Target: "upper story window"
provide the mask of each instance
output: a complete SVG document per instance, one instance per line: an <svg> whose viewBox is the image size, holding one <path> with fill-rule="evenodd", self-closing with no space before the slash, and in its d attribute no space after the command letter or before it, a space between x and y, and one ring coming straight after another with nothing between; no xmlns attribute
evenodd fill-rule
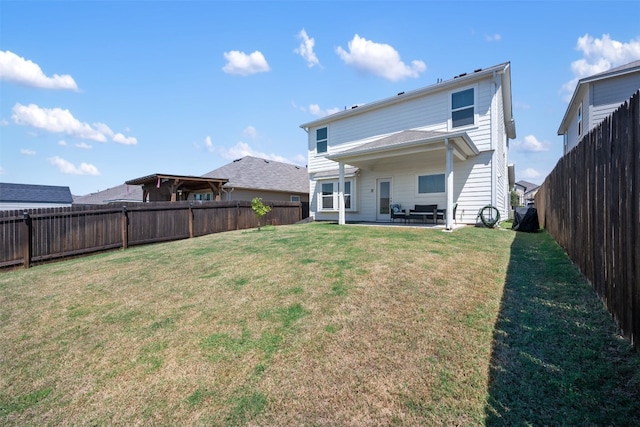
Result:
<svg viewBox="0 0 640 427"><path fill-rule="evenodd" d="M323 153L327 152L327 128L325 127L316 130L316 149L317 153Z"/></svg>
<svg viewBox="0 0 640 427"><path fill-rule="evenodd" d="M451 94L451 110L452 128L455 128L472 124L474 124L474 102L475 98L474 93L474 87L457 92Z"/></svg>
<svg viewBox="0 0 640 427"><path fill-rule="evenodd" d="M579 136L583 135L582 134L583 123L582 122L583 110L583 106L581 102L578 107L577 119L578 135Z"/></svg>
<svg viewBox="0 0 640 427"><path fill-rule="evenodd" d="M418 176L418 194L442 193L445 192L445 174L435 174L433 175L422 175Z"/></svg>
<svg viewBox="0 0 640 427"><path fill-rule="evenodd" d="M296 195L291 195L290 197L290 201L293 202L299 202L301 201L300 196Z"/></svg>

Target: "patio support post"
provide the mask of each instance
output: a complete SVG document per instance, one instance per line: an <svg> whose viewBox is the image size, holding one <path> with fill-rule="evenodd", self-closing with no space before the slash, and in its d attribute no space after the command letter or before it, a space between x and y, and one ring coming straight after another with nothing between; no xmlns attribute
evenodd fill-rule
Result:
<svg viewBox="0 0 640 427"><path fill-rule="evenodd" d="M449 138L445 138L446 152L446 179L445 183L446 205L446 211L445 226L447 230L451 230L453 221L453 144L449 140Z"/></svg>
<svg viewBox="0 0 640 427"><path fill-rule="evenodd" d="M338 187L339 185L338 194L338 201L339 217L338 221L339 225L345 225L345 212L344 189L344 163L339 162L339 178Z"/></svg>

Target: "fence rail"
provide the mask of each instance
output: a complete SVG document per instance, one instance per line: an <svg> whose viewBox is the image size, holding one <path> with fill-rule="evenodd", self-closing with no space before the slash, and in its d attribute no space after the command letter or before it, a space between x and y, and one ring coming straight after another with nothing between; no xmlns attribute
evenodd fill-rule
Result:
<svg viewBox="0 0 640 427"><path fill-rule="evenodd" d="M47 208L0 212L0 268L23 264L27 268L33 263L117 248L126 248L130 246L195 237L213 233L257 227L258 221L249 201L195 203L186 202L128 203L116 205L88 205L63 208ZM261 223L279 225L295 223L302 218L301 204L297 202L264 202L273 209L261 219Z"/></svg>
<svg viewBox="0 0 640 427"><path fill-rule="evenodd" d="M535 199L541 224L565 250L568 255L592 284L595 290L617 322L626 337L640 350L640 118L640 90L632 98L583 138L577 146L561 159L543 184Z"/></svg>

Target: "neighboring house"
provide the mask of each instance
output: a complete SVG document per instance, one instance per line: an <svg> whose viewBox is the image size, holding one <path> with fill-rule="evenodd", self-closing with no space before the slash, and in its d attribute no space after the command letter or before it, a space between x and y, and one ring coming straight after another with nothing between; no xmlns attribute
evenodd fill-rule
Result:
<svg viewBox="0 0 640 427"><path fill-rule="evenodd" d="M519 206L529 206L533 204L535 200L535 196L539 190L540 186L536 184L521 180L515 183L515 191L518 195L519 201Z"/></svg>
<svg viewBox="0 0 640 427"><path fill-rule="evenodd" d="M308 135L311 216L317 220L337 220L341 225L347 221L390 221L390 204L400 204L402 209L413 209L415 205L437 204L439 208L446 208L445 225L450 229L454 222L475 223L479 209L489 204L496 207L503 218L507 218L510 210L510 193L513 183L509 183L508 141L515 138L515 122L512 115L511 72L510 63L503 63L489 68L459 75L452 79L375 102L362 105L301 125ZM456 218L453 218L453 206L457 203Z"/></svg>
<svg viewBox="0 0 640 427"><path fill-rule="evenodd" d="M582 137L587 134L635 93L640 87L640 60L579 80L557 134L563 136L563 154L567 153L578 144Z"/></svg>
<svg viewBox="0 0 640 427"><path fill-rule="evenodd" d="M88 204L92 205L97 204L109 204L127 202L143 202L143 192L140 186L121 184L121 185L86 195L73 197L73 204Z"/></svg>
<svg viewBox="0 0 640 427"><path fill-rule="evenodd" d="M42 208L61 207L66 207L71 206L73 199L69 187L63 186L36 185L26 184L0 183L0 210L16 210Z"/></svg>
<svg viewBox="0 0 640 427"><path fill-rule="evenodd" d="M304 217L308 216L309 188L308 173L306 167L249 156L245 156L217 169L213 170L202 176L185 176L161 174L154 174L130 180L120 186L100 192L76 198L76 204L96 204L129 201L148 201L191 200L198 201L221 200L229 201L234 200L251 201L255 196L267 201L293 201L302 203Z"/></svg>
<svg viewBox="0 0 640 427"><path fill-rule="evenodd" d="M309 203L309 175L306 167L249 156L245 156L204 175L204 177L223 177L229 180L222 188L223 194L222 200L252 200L255 196L267 201L291 201Z"/></svg>

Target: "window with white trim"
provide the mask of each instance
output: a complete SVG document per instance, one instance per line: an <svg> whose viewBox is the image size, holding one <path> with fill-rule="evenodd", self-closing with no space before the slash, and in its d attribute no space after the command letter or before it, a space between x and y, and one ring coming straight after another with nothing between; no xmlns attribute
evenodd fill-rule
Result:
<svg viewBox="0 0 640 427"><path fill-rule="evenodd" d="M583 135L582 134L583 126L582 120L583 112L583 106L581 102L578 107L577 119L578 135L579 136Z"/></svg>
<svg viewBox="0 0 640 427"><path fill-rule="evenodd" d="M475 92L474 88L470 88L457 92L451 93L451 127L455 128L474 124L475 120L474 106L475 100Z"/></svg>
<svg viewBox="0 0 640 427"><path fill-rule="evenodd" d="M344 193L345 209L347 210L351 209L351 182L349 181L345 181L344 184L345 186Z"/></svg>
<svg viewBox="0 0 640 427"><path fill-rule="evenodd" d="M316 151L318 154L327 152L327 128L326 127L322 128L316 129Z"/></svg>
<svg viewBox="0 0 640 427"><path fill-rule="evenodd" d="M445 192L445 174L434 174L430 175L418 175L418 194L420 195L424 194L443 193Z"/></svg>
<svg viewBox="0 0 640 427"><path fill-rule="evenodd" d="M319 211L337 211L339 207L339 181L325 181L319 184L318 201ZM344 198L345 206L345 210L354 211L355 209L354 199L352 197L354 185L353 180L345 180Z"/></svg>
<svg viewBox="0 0 640 427"><path fill-rule="evenodd" d="M334 186L332 182L326 183L321 183L321 197L320 210L334 210L334 194L333 190Z"/></svg>

